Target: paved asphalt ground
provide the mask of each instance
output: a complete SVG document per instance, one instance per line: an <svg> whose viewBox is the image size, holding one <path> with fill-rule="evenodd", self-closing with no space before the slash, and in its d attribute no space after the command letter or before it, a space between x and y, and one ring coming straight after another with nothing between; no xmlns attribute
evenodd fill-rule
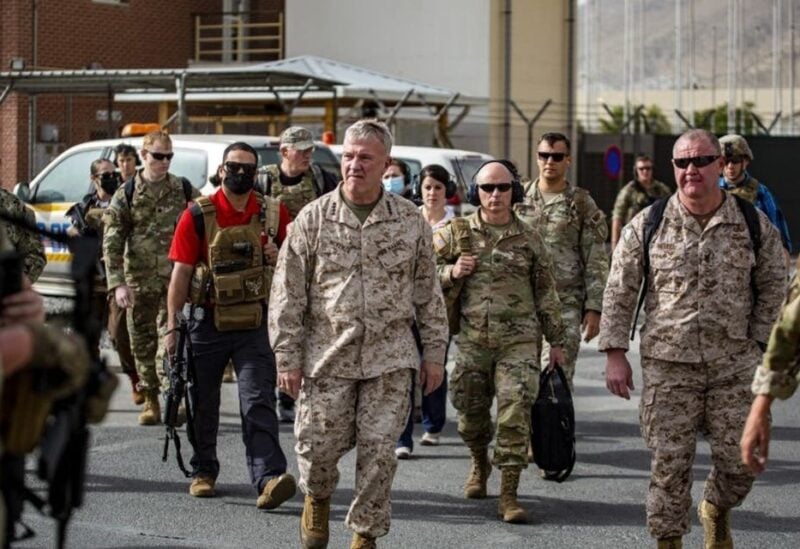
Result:
<svg viewBox="0 0 800 549"><path fill-rule="evenodd" d="M490 498L481 501L465 500L461 491L469 466L468 454L457 435L452 408L440 447L417 447L412 460L400 462L392 490L393 518L390 534L378 544L394 548L491 548L498 547L583 548L634 548L655 546L646 531L644 501L649 475L649 454L639 434L637 414L638 400L624 401L608 394L603 381L603 356L590 344L581 353L576 381L577 444L578 462L572 475L564 484L544 482L532 467L524 473L520 488L521 500L533 519L529 525L506 525L495 517L500 474L496 469L490 479ZM256 495L248 482L241 439L235 385L224 385L219 451L222 466L216 499L196 499L188 496L188 481L181 476L171 452L169 463L161 463L163 427L138 427L126 380L122 379L106 422L94 429L84 507L76 512L69 528L68 548L192 547L201 548L286 548L299 546L298 530L303 498L299 495L274 512L260 512L255 507ZM800 456L798 452L800 399L775 405L775 430L768 471L760 478L744 505L732 514L736 548L800 548L800 500L796 484L800 478ZM348 548L350 536L343 523L353 491L355 452L349 454L340 462L341 480L332 502L330 548ZM28 509L25 518L39 534L17 547L52 547L53 522ZM702 495L702 482L710 468L708 446L701 440L695 465L695 483L692 493L696 505ZM291 425L281 425L281 440L292 470L296 472ZM685 539L686 548L702 547L702 530L692 509L693 529ZM641 384L634 356L637 396ZM188 461L188 445L185 441L184 455Z"/></svg>

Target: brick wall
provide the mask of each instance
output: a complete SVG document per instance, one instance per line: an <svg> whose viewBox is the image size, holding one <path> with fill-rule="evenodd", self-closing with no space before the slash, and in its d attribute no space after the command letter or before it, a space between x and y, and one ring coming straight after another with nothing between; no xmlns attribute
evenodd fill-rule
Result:
<svg viewBox="0 0 800 549"><path fill-rule="evenodd" d="M222 0L172 0L165 2L150 0L130 0L125 6L96 3L91 0L37 0L36 66L48 69L80 69L97 62L104 68L184 68L193 54L193 13L222 11ZM102 136L108 131L108 123L96 120L97 111L107 109L107 98L75 96L71 99L64 96L42 96L37 99L36 135L42 124L55 124L59 130L59 141L68 146ZM28 179L28 124L29 98L11 93L0 107L0 184L9 189L16 181ZM1 0L0 5L0 70L8 70L11 57L23 57L31 67L33 61L33 16L31 0ZM114 110L122 111L123 121L114 124L114 130L131 121L155 121L158 117L156 104L141 105L122 103L114 105Z"/></svg>

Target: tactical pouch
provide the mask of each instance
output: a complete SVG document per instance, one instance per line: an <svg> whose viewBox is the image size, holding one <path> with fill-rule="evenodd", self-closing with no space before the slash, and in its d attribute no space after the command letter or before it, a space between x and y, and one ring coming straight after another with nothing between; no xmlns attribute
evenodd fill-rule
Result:
<svg viewBox="0 0 800 549"><path fill-rule="evenodd" d="M224 305L217 303L214 309L214 323L217 330L222 331L248 330L260 327L262 323L263 309L262 302L251 302L247 303L240 303L233 305Z"/></svg>
<svg viewBox="0 0 800 549"><path fill-rule="evenodd" d="M442 290L447 312L450 336L455 336L460 332L461 292L465 282L465 277L454 281L451 287Z"/></svg>
<svg viewBox="0 0 800 549"><path fill-rule="evenodd" d="M264 274L264 268L259 266L245 269L226 274L215 274L214 279L214 294L215 302L220 305L228 305L236 303L248 302L261 300L267 296L267 287Z"/></svg>
<svg viewBox="0 0 800 549"><path fill-rule="evenodd" d="M203 305L209 300L208 292L211 274L209 269L204 263L199 263L195 265L190 282L189 295L189 302L196 305Z"/></svg>

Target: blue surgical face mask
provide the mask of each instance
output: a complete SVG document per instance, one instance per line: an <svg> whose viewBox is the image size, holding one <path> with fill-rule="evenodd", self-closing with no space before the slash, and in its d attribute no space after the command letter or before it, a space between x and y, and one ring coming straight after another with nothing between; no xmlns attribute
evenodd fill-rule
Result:
<svg viewBox="0 0 800 549"><path fill-rule="evenodd" d="M396 194L402 193L404 186L404 178L399 176L395 177L389 177L382 180L384 189L388 192Z"/></svg>

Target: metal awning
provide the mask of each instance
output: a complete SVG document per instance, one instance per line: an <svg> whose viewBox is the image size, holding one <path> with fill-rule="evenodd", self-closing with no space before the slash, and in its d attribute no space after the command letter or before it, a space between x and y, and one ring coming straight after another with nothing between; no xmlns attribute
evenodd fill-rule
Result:
<svg viewBox="0 0 800 549"><path fill-rule="evenodd" d="M200 67L169 69L34 70L8 71L0 72L0 85L3 95L11 91L33 95L44 94L117 94L132 91L139 92L176 93L181 85L184 92L196 90L222 90L234 87L267 89L278 88L284 89L333 92L335 86L343 83L331 79L296 73L286 70L268 68L261 65L248 66Z"/></svg>

